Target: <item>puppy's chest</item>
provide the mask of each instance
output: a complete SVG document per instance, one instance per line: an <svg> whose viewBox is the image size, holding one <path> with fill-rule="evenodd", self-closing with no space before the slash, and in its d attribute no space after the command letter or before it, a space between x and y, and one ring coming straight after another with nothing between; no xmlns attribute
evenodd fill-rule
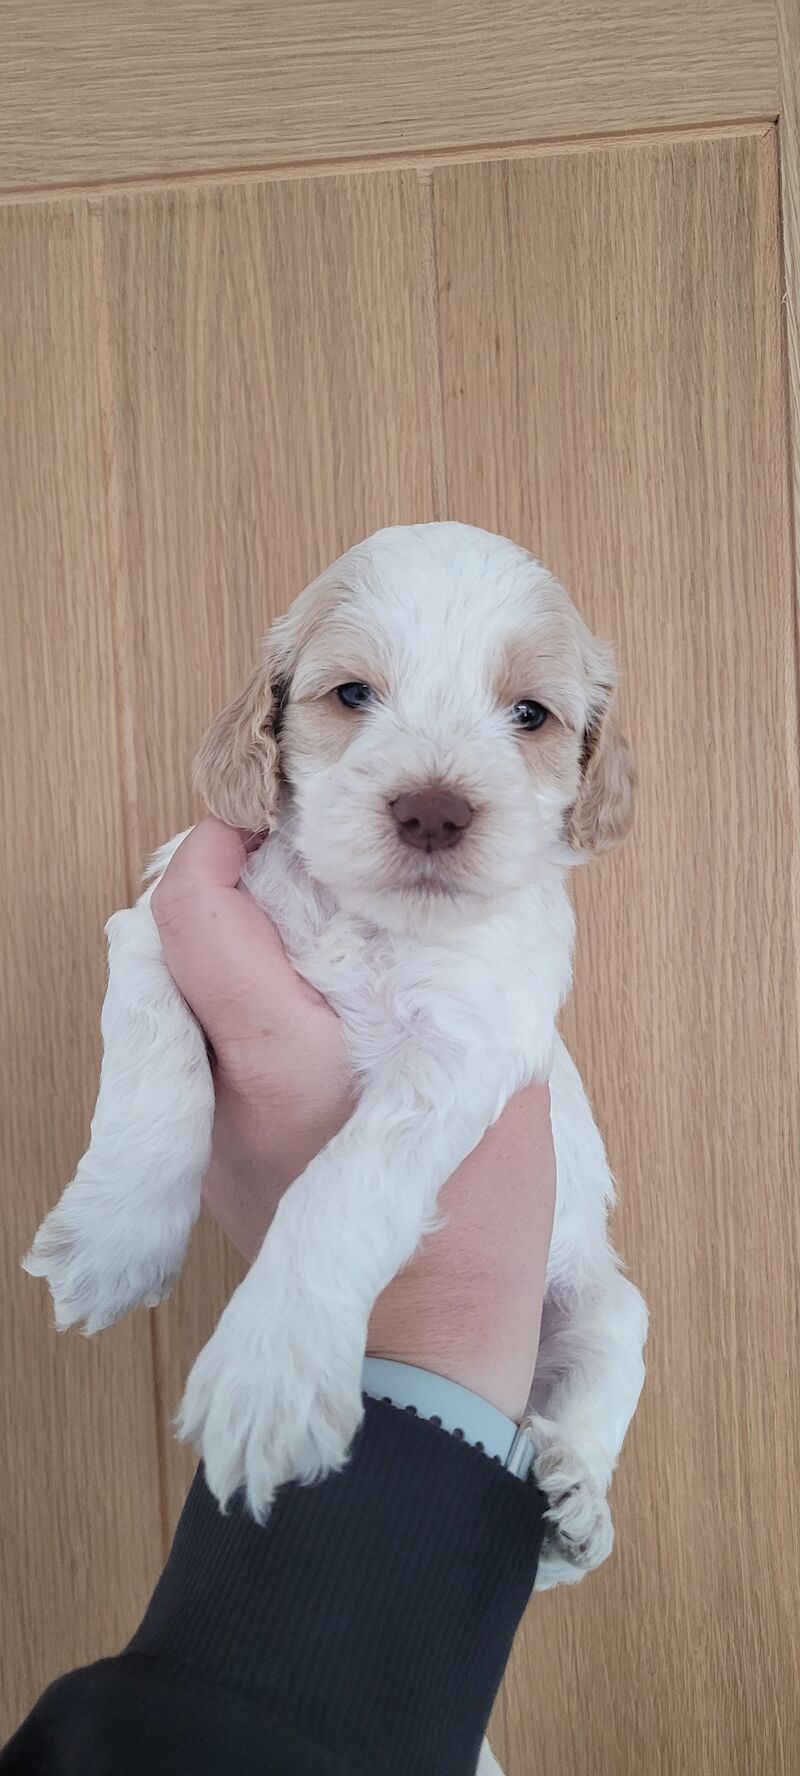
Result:
<svg viewBox="0 0 800 1776"><path fill-rule="evenodd" d="M332 905L289 856L280 857L278 844L265 847L260 870L249 869L244 883L277 925L293 965L326 999L343 1022L355 1067L364 1076L401 1060L410 1044L417 1053L425 1049L454 1070L481 1068L491 1052L495 1064L507 1055L505 1071L516 1076L525 1072L525 1060L537 1043L543 1021L552 1023L552 1015L535 989L536 966L523 932L515 934L503 923L434 943L391 935Z"/></svg>
<svg viewBox="0 0 800 1776"><path fill-rule="evenodd" d="M297 933L285 940L295 966L324 996L343 1022L355 1065L364 1075L399 1060L406 1045L441 1048L449 1026L459 1023L453 1016L458 993L449 958L396 942L388 934L371 930L346 914L337 911L313 937ZM465 1006L457 1043L464 1052L469 1048L471 1019Z"/></svg>

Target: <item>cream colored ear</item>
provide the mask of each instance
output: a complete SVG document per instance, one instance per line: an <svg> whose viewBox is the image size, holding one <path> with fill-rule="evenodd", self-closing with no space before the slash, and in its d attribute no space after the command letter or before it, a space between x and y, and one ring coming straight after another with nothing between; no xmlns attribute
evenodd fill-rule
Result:
<svg viewBox="0 0 800 1776"><path fill-rule="evenodd" d="M633 823L636 789L636 768L632 752L627 742L619 733L611 715L606 712L588 731L585 739L581 785L568 822L568 838L573 848L586 854L597 854L611 849L625 838Z"/></svg>
<svg viewBox="0 0 800 1776"><path fill-rule="evenodd" d="M268 829L276 815L279 785L279 746L275 729L277 697L268 664L263 658L250 676L243 690L214 721L203 739L194 763L193 779L195 788L213 815L228 824L258 832Z"/></svg>

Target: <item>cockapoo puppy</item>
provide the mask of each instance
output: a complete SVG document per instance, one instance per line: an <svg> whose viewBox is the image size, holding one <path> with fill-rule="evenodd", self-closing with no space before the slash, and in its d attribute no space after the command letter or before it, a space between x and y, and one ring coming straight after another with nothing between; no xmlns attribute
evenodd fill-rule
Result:
<svg viewBox="0 0 800 1776"><path fill-rule="evenodd" d="M362 1416L361 1378L368 1318L377 1296L414 1251L434 1216L438 1191L525 1081L549 1079L557 1166L557 1202L540 1347L530 1406L537 1447L535 1477L551 1503L539 1587L576 1579L607 1557L613 1539L606 1490L642 1385L646 1307L609 1245L606 1222L614 1191L603 1146L576 1070L555 1028L570 981L574 922L565 882L572 865L620 841L632 821L633 762L613 722L614 666L611 649L592 637L559 584L520 546L465 525L444 523L386 529L348 552L306 590L272 629L245 689L213 725L198 754L197 786L221 820L270 835L248 861L241 883L279 928L292 962L341 1017L361 1093L350 1120L285 1195L259 1254L191 1371L180 1415L181 1434L200 1448L209 1486L222 1504L243 1487L252 1513L263 1519L280 1483L341 1468ZM139 1303L158 1303L181 1269L209 1157L215 1094L203 1035L169 976L149 902L178 838L157 854L146 894L109 920L110 972L102 1019L104 1058L90 1145L72 1182L39 1231L26 1265L52 1288L57 1325L99 1330Z"/></svg>

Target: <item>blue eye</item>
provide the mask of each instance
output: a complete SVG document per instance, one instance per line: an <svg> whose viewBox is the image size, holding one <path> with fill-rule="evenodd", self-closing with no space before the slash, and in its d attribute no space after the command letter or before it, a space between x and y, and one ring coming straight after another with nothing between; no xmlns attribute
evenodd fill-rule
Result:
<svg viewBox="0 0 800 1776"><path fill-rule="evenodd" d="M358 709L372 701L374 694L373 690L366 682L354 681L345 683L337 687L336 693L341 703L348 709Z"/></svg>
<svg viewBox="0 0 800 1776"><path fill-rule="evenodd" d="M542 704L530 699L524 699L517 702L513 707L511 713L515 725L527 731L533 731L542 727L548 718L549 712Z"/></svg>

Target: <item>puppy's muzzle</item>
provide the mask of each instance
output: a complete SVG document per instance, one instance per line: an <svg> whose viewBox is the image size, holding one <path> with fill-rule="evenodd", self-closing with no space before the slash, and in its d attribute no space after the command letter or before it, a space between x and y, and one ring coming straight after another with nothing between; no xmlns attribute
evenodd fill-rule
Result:
<svg viewBox="0 0 800 1776"><path fill-rule="evenodd" d="M400 837L406 845L428 853L452 848L459 844L472 820L473 810L464 797L443 787L404 792L389 805Z"/></svg>

